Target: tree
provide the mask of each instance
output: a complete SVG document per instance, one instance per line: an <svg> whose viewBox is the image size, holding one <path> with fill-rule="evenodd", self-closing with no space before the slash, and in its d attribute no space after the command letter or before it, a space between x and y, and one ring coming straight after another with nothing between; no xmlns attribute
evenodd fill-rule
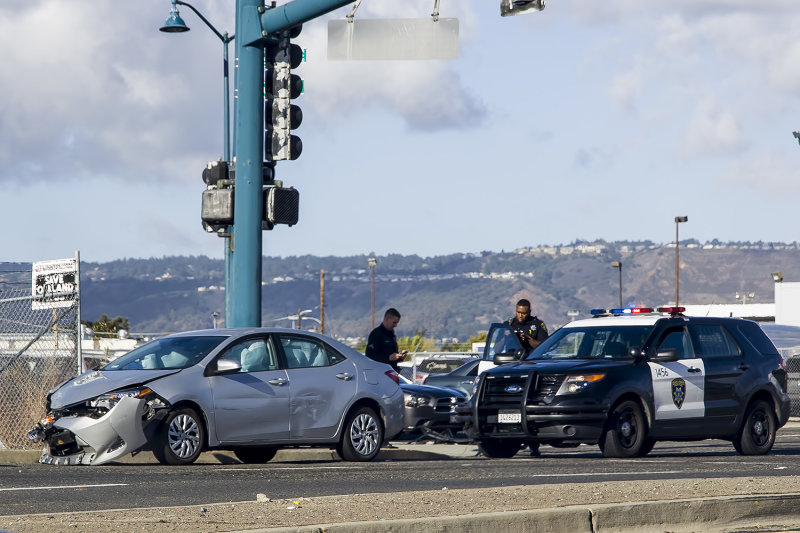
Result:
<svg viewBox="0 0 800 533"><path fill-rule="evenodd" d="M130 330L129 318L119 316L112 319L105 314L101 314L99 318L95 321L80 321L85 325L93 330L97 334L104 336L109 336L116 335L121 330Z"/></svg>

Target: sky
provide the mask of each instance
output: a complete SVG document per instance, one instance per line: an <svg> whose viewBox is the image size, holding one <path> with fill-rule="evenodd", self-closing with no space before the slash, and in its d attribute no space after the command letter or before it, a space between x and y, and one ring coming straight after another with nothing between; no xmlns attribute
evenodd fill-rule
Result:
<svg viewBox="0 0 800 533"><path fill-rule="evenodd" d="M800 146L791 131L800 130L800 11L796 0L670 0L549 0L544 11L501 18L498 0L441 0L439 16L459 19L459 56L449 61L327 61L327 19L345 19L349 5L306 24L296 42L306 49L307 61L294 71L305 79L305 92L297 101L305 116L296 133L304 143L300 159L277 163L277 178L301 191L299 224L263 232L264 256L391 254L430 256L462 252L499 251L596 239L674 241L676 216L689 216L680 229L680 239L785 242L798 241L796 207L800 198ZM173 35L157 31L169 13L169 0L114 2L102 0L4 0L0 5L0 47L5 51L0 77L0 208L7 226L0 239L1 261L34 261L74 257L90 262L183 255L223 256L223 240L201 229L202 168L223 154L223 44L189 8L180 8L190 32ZM355 18L428 18L434 0L363 0ZM193 5L221 32L235 33L235 0L192 0Z"/></svg>

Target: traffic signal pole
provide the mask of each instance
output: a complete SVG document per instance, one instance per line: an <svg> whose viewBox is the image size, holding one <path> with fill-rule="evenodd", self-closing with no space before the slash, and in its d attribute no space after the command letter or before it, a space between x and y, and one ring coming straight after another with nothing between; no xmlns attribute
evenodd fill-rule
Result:
<svg viewBox="0 0 800 533"><path fill-rule="evenodd" d="M234 117L234 151L236 158L234 201L234 221L231 237L230 267L226 272L226 290L230 299L230 308L226 320L227 327L259 327L261 323L262 244L264 132L264 41L275 34L349 4L353 0L295 0L279 7L265 9L261 0L236 0L236 47L238 58L238 72L236 78L237 94Z"/></svg>

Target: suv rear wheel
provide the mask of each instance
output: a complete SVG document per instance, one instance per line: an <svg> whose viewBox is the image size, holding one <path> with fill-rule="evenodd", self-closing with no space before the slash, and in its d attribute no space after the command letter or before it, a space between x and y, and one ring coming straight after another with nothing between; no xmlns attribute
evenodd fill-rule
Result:
<svg viewBox="0 0 800 533"><path fill-rule="evenodd" d="M510 458L514 456L519 452L522 442L518 440L510 439L488 439L480 441L479 446L480 451L486 456L492 458Z"/></svg>
<svg viewBox="0 0 800 533"><path fill-rule="evenodd" d="M739 454L746 455L762 455L768 453L773 446L776 434L776 417L769 403L763 400L757 400L749 406L741 428L733 440L734 447Z"/></svg>
<svg viewBox="0 0 800 533"><path fill-rule="evenodd" d="M626 400L617 405L610 414L606 427L600 439L600 447L605 457L624 458L640 456L646 448L647 436L646 424L641 408L637 402L630 400Z"/></svg>

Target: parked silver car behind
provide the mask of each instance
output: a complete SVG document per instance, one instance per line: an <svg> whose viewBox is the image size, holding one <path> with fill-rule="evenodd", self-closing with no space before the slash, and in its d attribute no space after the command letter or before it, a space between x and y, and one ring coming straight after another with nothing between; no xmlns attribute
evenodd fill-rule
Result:
<svg viewBox="0 0 800 533"><path fill-rule="evenodd" d="M39 462L55 464L102 464L141 449L150 449L161 464L192 464L204 449L231 449L242 462L261 463L269 461L280 447L302 445L335 447L343 460L367 462L376 456L383 442L402 431L404 415L403 396L395 371L324 335L279 328L207 330L175 334L147 343L99 369L77 377L51 390L47 398L48 415L29 432L29 439L46 444Z"/></svg>

